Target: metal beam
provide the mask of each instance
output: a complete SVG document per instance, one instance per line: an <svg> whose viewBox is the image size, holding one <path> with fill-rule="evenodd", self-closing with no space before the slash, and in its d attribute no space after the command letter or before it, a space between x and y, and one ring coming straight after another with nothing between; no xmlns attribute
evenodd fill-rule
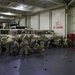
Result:
<svg viewBox="0 0 75 75"><path fill-rule="evenodd" d="M44 12L55 9L65 7L65 5L56 5L58 6L54 6L43 10L35 12L28 14L26 15L30 15L37 14L43 12Z"/></svg>
<svg viewBox="0 0 75 75"><path fill-rule="evenodd" d="M75 0L71 0L69 4L67 5L71 5Z"/></svg>
<svg viewBox="0 0 75 75"><path fill-rule="evenodd" d="M29 13L32 13L30 12L25 12L16 10L3 8L0 8L0 12L11 12L12 13L25 15Z"/></svg>
<svg viewBox="0 0 75 75"><path fill-rule="evenodd" d="M0 15L4 15L14 17L12 16L16 17L19 16L17 17L21 17L21 14L17 14L11 13L13 14L8 14L4 12L0 12Z"/></svg>
<svg viewBox="0 0 75 75"><path fill-rule="evenodd" d="M1 1L5 1L18 3L28 5L38 7L44 8L41 4L41 7L39 2L42 1L43 4L44 1L48 2L47 1L52 3L55 4L60 5L64 5L64 4L53 0L35 0L37 1L31 0L0 0ZM37 3L37 4L36 5L36 3ZM39 4L38 5L38 3L39 3Z"/></svg>
<svg viewBox="0 0 75 75"><path fill-rule="evenodd" d="M25 10L21 9L18 9L14 7L11 7L0 5L0 8L10 9L20 11L22 11L27 12L25 11L29 12L33 12L32 11L28 9L23 9Z"/></svg>
<svg viewBox="0 0 75 75"><path fill-rule="evenodd" d="M60 5L65 5L63 3L57 2L53 0L45 0L55 4Z"/></svg>
<svg viewBox="0 0 75 75"><path fill-rule="evenodd" d="M43 7L38 4L37 6L36 2L38 2L38 0L34 1L35 0L0 0L1 1L5 1L17 3L28 5L38 7Z"/></svg>
<svg viewBox="0 0 75 75"><path fill-rule="evenodd" d="M42 4L44 0L34 0L36 1L32 0L0 0L1 1L5 1L17 3L28 5L38 7L45 8L44 5L41 4L42 1ZM54 4L61 5L65 5L62 3L60 3L53 0L45 0ZM6 8L17 10L17 9L12 7L8 7ZM29 9L30 10L26 9L25 11L33 12L33 11ZM23 10L18 9L21 11ZM41 2L40 3L40 1L41 1Z"/></svg>
<svg viewBox="0 0 75 75"><path fill-rule="evenodd" d="M3 20L10 19L8 20L13 19L15 18L5 17L1 18L0 16L0 20Z"/></svg>

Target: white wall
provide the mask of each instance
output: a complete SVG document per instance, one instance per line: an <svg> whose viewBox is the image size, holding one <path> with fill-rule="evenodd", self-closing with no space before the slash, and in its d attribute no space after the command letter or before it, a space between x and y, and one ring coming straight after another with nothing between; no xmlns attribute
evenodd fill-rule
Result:
<svg viewBox="0 0 75 75"><path fill-rule="evenodd" d="M16 19L15 21L17 24L19 20L20 23L20 26L26 26L26 19L24 18L18 18L20 19Z"/></svg>
<svg viewBox="0 0 75 75"><path fill-rule="evenodd" d="M41 13L40 16L40 30L49 30L49 12L43 12L45 13Z"/></svg>
<svg viewBox="0 0 75 75"><path fill-rule="evenodd" d="M16 19L15 22L18 23L19 21L19 19Z"/></svg>
<svg viewBox="0 0 75 75"><path fill-rule="evenodd" d="M68 30L69 28L68 33L72 33L70 32L75 33L75 7L71 8L69 10L69 16L68 23L69 21L68 26Z"/></svg>
<svg viewBox="0 0 75 75"><path fill-rule="evenodd" d="M35 15L29 16L31 18L28 20L31 20L26 22L29 22L31 28L35 29L46 30L54 30L57 35L60 36L66 36L66 25L65 20L66 22L65 17L65 8L61 8L61 9L52 10L44 12L39 13ZM54 29L54 27L55 27L55 28ZM59 27L59 28L58 29L58 27Z"/></svg>
<svg viewBox="0 0 75 75"><path fill-rule="evenodd" d="M51 30L52 29L51 24L52 26L51 22L52 24L52 20L51 16L52 18L51 11L47 11L47 12L40 13L36 15L34 15L30 17L31 19L31 23L29 22L31 24L31 28L36 29L45 30L49 30L50 29Z"/></svg>
<svg viewBox="0 0 75 75"><path fill-rule="evenodd" d="M20 18L20 26L26 26L26 24L25 21L26 23L25 18Z"/></svg>
<svg viewBox="0 0 75 75"><path fill-rule="evenodd" d="M54 30L57 35L60 36L65 36L65 9L55 9L57 10L52 10L52 30Z"/></svg>
<svg viewBox="0 0 75 75"><path fill-rule="evenodd" d="M31 27L31 17L29 16L27 16L27 25L30 29Z"/></svg>
<svg viewBox="0 0 75 75"><path fill-rule="evenodd" d="M35 29L36 31L38 29L39 23L39 15L38 14L36 15L31 16L31 28Z"/></svg>

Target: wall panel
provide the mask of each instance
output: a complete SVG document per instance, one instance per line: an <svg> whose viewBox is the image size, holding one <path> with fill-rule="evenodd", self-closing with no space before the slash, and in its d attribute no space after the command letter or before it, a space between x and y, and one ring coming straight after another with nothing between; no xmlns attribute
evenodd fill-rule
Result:
<svg viewBox="0 0 75 75"><path fill-rule="evenodd" d="M35 29L36 31L38 29L39 23L39 15L33 15L35 16L31 16L31 28Z"/></svg>
<svg viewBox="0 0 75 75"><path fill-rule="evenodd" d="M68 25L69 23L68 29L69 27L68 33L75 33L75 7L69 9L69 13L68 18L69 16L68 23L69 21Z"/></svg>
<svg viewBox="0 0 75 75"><path fill-rule="evenodd" d="M25 18L20 18L20 26L25 26L26 22L25 24Z"/></svg>
<svg viewBox="0 0 75 75"><path fill-rule="evenodd" d="M45 13L41 13L40 16L40 30L49 30L50 28L49 23L50 25L49 19L50 21L49 16L50 18L49 13L50 12L43 12Z"/></svg>
<svg viewBox="0 0 75 75"><path fill-rule="evenodd" d="M54 30L57 35L60 36L65 36L65 9L55 9L57 10L52 10L52 30Z"/></svg>

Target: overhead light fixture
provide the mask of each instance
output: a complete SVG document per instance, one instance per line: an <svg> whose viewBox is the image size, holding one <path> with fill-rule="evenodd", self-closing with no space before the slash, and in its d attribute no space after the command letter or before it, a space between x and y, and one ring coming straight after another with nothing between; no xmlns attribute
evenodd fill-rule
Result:
<svg viewBox="0 0 75 75"><path fill-rule="evenodd" d="M17 6L16 9L19 9L23 10L28 6L26 5L21 4Z"/></svg>
<svg viewBox="0 0 75 75"><path fill-rule="evenodd" d="M21 5L20 4L19 9L24 9L24 7L25 6Z"/></svg>
<svg viewBox="0 0 75 75"><path fill-rule="evenodd" d="M29 7L28 9L29 5L19 4L16 6L11 6L7 8L17 10L24 11L30 11L30 9Z"/></svg>
<svg viewBox="0 0 75 75"><path fill-rule="evenodd" d="M0 18L5 18L2 16L0 16Z"/></svg>
<svg viewBox="0 0 75 75"><path fill-rule="evenodd" d="M9 12L0 12L0 14L6 15L10 15L8 16L13 15L11 16L15 15L16 15L16 14Z"/></svg>
<svg viewBox="0 0 75 75"><path fill-rule="evenodd" d="M0 19L10 19L10 20L14 19L12 16L12 18L0 16Z"/></svg>
<svg viewBox="0 0 75 75"><path fill-rule="evenodd" d="M8 12L3 13L1 14L8 15L15 15L15 14Z"/></svg>
<svg viewBox="0 0 75 75"><path fill-rule="evenodd" d="M19 14L8 12L0 12L1 15L13 16L21 16L21 14Z"/></svg>

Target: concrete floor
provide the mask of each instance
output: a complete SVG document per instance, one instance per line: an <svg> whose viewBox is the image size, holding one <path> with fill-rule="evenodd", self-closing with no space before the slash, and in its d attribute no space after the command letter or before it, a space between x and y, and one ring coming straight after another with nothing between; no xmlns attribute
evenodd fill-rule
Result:
<svg viewBox="0 0 75 75"><path fill-rule="evenodd" d="M68 48L68 49L66 48L62 49L64 48L59 48L55 49L56 48L52 49L46 50L46 54L45 56L41 56L40 58L39 54L35 54L31 55L28 57L24 59L20 59L19 57L8 57L10 56L4 57L5 58L0 57L0 75L75 75L75 50L72 50Z"/></svg>

